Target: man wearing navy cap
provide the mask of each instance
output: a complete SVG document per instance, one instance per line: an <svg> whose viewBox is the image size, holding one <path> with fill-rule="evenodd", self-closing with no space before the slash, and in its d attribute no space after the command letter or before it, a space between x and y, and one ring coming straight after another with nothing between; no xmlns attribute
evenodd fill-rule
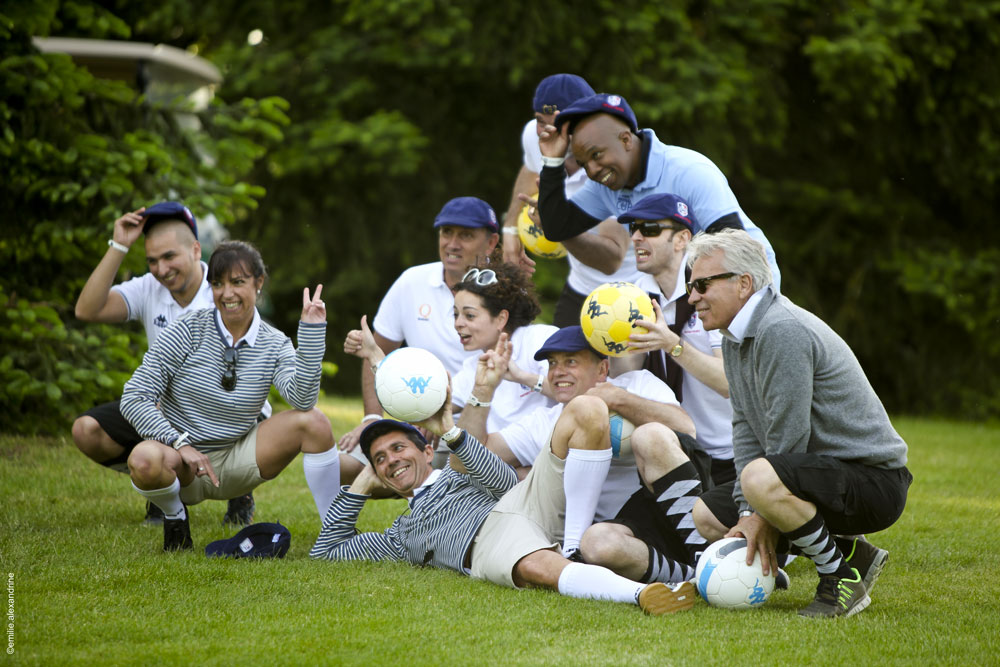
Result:
<svg viewBox="0 0 1000 667"><path fill-rule="evenodd" d="M644 584L622 577L602 567L569 561L558 552L562 523L560 514L567 506L561 477L565 461L578 443L555 437L526 480L518 484L515 472L474 437L453 423L450 392L440 412L417 425L440 437L461 464L462 472L449 466L440 471L432 469L433 450L416 428L401 422L382 420L371 423L360 433L361 448L371 463L332 503L324 519L322 529L310 553L311 558L331 560L389 560L453 570L472 577L515 588L536 587L551 589L567 596L635 604L654 616L692 608L694 601L694 588L688 581L671 586L658 582ZM356 520L368 497L388 490L408 500L409 510L382 533L358 533Z"/></svg>
<svg viewBox="0 0 1000 667"><path fill-rule="evenodd" d="M554 122L543 127L539 137L543 166L540 179L539 207L545 236L552 241L561 241L593 227L608 217L621 215L650 194L675 194L685 199L701 224L694 232L734 228L746 230L765 247L776 286L780 284L780 275L772 248L763 233L742 210L724 175L714 163L702 154L684 148L662 144L651 129L639 130L635 114L624 98L618 95L600 93L577 101L558 114ZM563 184L566 147L571 148L575 161L585 169L590 180L568 200Z"/></svg>
<svg viewBox="0 0 1000 667"><path fill-rule="evenodd" d="M569 326L579 321L579 312L587 295L600 284L617 280L633 282L638 278L627 237L611 218L580 235L562 240L570 267L565 285L555 307L553 322L557 327ZM536 89L533 101L535 118L526 124L522 133L523 165L516 180L511 203L506 215L503 240L505 262L519 263L530 272L534 270L535 262L526 256L517 232L517 219L525 200L537 216L536 202L527 196L537 191L538 174L543 168L538 136L544 127L553 123L557 113L571 106L576 100L594 95L594 91L584 79L574 74L554 74L543 79ZM565 184L566 196L571 196L587 182L587 175L568 152L564 166L566 171Z"/></svg>
<svg viewBox="0 0 1000 667"><path fill-rule="evenodd" d="M468 269L491 255L499 242L499 225L493 209L483 200L473 197L458 197L447 202L436 217L433 227L438 231L440 261L412 267L404 271L389 289L382 301L372 323L375 341L386 355L405 343L409 346L422 348L434 353L453 376L459 372L466 357L478 353L465 351L454 328L452 287L459 282ZM363 363L361 380L365 414L361 424L342 436L338 444L342 450L350 452L355 448L365 423L381 417L382 411L374 390L374 375L368 366Z"/></svg>
<svg viewBox="0 0 1000 667"><path fill-rule="evenodd" d="M165 201L127 213L115 221L107 252L88 279L76 302L75 313L78 319L90 322L117 323L133 320L142 320L150 348L160 333L176 319L187 312L213 307L212 292L207 280L207 265L201 261L201 250L195 217L187 207L177 202ZM120 472L128 472L126 462L131 449L143 439L121 415L118 400L91 409L75 421L72 428L73 439L80 450L92 460ZM113 285L115 277L132 245L143 234L148 273L117 285ZM249 496L231 500L223 521L241 525L249 524L253 515L253 498ZM155 505L147 504L147 523L162 523L162 514Z"/></svg>
<svg viewBox="0 0 1000 667"><path fill-rule="evenodd" d="M532 466L542 459L550 446L567 439L575 443L590 441L594 445L570 450L565 460L563 477L566 505L563 552L571 556L579 547L581 537L596 519L602 521L615 517L626 502L640 488L640 475L669 452L681 449L678 433L687 438L695 432L693 424L666 385L646 370L630 371L608 379L608 359L589 345L579 325L562 328L552 335L536 353L534 358L548 360L548 381L559 405L537 409L497 432L486 434L489 405L509 360L509 352L499 347L482 356L470 399L466 401L459 423L505 461L515 467ZM616 457L609 441L609 414L613 410L636 426L631 438L633 457L620 451ZM656 480L662 475L649 473Z"/></svg>
<svg viewBox="0 0 1000 667"><path fill-rule="evenodd" d="M638 321L635 325L648 329L646 334L632 333L629 346L634 353L623 359L634 366L641 365L669 385L693 420L697 431L697 441L712 458L712 480L718 486L734 480L732 440L732 409L728 397L729 391L722 360L722 335L717 330L707 331L687 298L686 286L691 270L686 264L686 250L698 222L685 199L672 194L657 194L646 197L617 219L630 230L639 270L654 277L658 290L653 301L656 321Z"/></svg>

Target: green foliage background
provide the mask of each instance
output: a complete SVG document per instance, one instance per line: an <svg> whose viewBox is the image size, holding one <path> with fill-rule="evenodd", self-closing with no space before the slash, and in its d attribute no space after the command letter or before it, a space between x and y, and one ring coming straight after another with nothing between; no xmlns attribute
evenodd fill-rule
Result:
<svg viewBox="0 0 1000 667"><path fill-rule="evenodd" d="M45 0L0 9L0 174L1 345L0 429L60 427L75 411L116 394L141 351L141 338L120 328L81 325L72 319L72 305L120 213L169 195L185 200L197 215L212 211L238 236L259 243L272 274L269 294L277 326L293 331L302 287L322 281L331 319L327 356L345 368L328 388L356 393L357 365L340 354L339 341L364 312L373 315L382 294L404 267L437 259L431 220L443 203L453 196L476 195L505 211L520 158L519 136L537 80L559 71L580 72L599 90L621 93L662 140L701 151L721 166L747 213L764 229L776 249L786 295L830 322L851 344L890 411L984 417L1000 414L999 348L994 332L1000 320L997 211L1000 2L931 0L818 3L801 0L580 1L573 4L434 0L244 1L134 3ZM125 85L93 78L65 57L35 53L30 35L80 36L160 42L196 51L222 68L226 79L213 106L200 117L206 132L195 138ZM564 267L546 262L537 280L550 300L558 293ZM250 47L246 34L261 28L265 41ZM129 271L142 271L139 258L130 256ZM17 412L42 416L27 425ZM198 158L199 151L216 157L211 166Z"/></svg>

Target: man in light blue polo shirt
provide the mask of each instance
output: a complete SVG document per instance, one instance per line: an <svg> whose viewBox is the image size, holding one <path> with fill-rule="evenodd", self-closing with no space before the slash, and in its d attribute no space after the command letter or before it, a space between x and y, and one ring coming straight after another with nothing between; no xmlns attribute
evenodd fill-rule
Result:
<svg viewBox="0 0 1000 667"><path fill-rule="evenodd" d="M674 194L686 200L702 226L694 230L712 232L725 228L744 229L765 247L775 286L780 285L780 275L773 249L765 236L741 208L724 175L712 161L698 152L661 143L651 129L639 130L635 115L625 99L618 95L600 93L576 101L556 116L554 124L546 126L539 135L543 166L540 178L539 209L545 235L549 240L558 241L580 234L608 217L622 214L651 194ZM568 146L574 158L587 172L589 181L568 200L565 194L563 161Z"/></svg>

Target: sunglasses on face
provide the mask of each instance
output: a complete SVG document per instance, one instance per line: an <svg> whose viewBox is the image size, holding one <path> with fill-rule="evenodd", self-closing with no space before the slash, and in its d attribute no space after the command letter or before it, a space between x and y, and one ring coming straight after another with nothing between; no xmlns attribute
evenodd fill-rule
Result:
<svg viewBox="0 0 1000 667"><path fill-rule="evenodd" d="M463 277L461 282L473 282L478 285L484 287L492 285L497 283L496 273L490 269L486 269L482 270L474 268L468 271Z"/></svg>
<svg viewBox="0 0 1000 667"><path fill-rule="evenodd" d="M720 279L729 278L737 276L738 274L731 272L727 272L697 279L691 281L686 283L686 288L687 294L691 294L692 290L696 291L700 294L705 294L711 282Z"/></svg>
<svg viewBox="0 0 1000 667"><path fill-rule="evenodd" d="M237 377L235 369L238 358L238 353L236 349L232 347L228 347L224 349L223 360L226 366L226 369L221 379L221 386L226 392L235 390L237 382Z"/></svg>
<svg viewBox="0 0 1000 667"><path fill-rule="evenodd" d="M629 234L632 235L638 230L643 237L655 237L660 235L663 230L679 231L684 228L674 225L666 224L650 221L642 221L636 220L628 223Z"/></svg>

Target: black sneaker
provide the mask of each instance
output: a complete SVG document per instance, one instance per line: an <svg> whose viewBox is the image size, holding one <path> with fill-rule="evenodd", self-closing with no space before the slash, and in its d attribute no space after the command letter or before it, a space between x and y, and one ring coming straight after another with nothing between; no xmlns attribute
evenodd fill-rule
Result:
<svg viewBox="0 0 1000 667"><path fill-rule="evenodd" d="M255 510L255 504L252 493L229 499L227 510L222 520L223 525L231 524L237 526L245 526L250 525L253 521Z"/></svg>
<svg viewBox="0 0 1000 667"><path fill-rule="evenodd" d="M186 511L184 519L174 519L164 518L163 522L164 532L164 537L163 550L168 552L189 549L193 548L193 542L190 534L189 519Z"/></svg>
<svg viewBox="0 0 1000 667"><path fill-rule="evenodd" d="M856 569L860 574L865 585L866 591L870 593L887 562L889 555L887 551L877 547L869 542L862 536L848 538L838 537L836 541L843 554L848 565Z"/></svg>
<svg viewBox="0 0 1000 667"><path fill-rule="evenodd" d="M143 524L148 526L159 525L163 524L164 516L163 511L158 506L147 500L146 503L146 512Z"/></svg>
<svg viewBox="0 0 1000 667"><path fill-rule="evenodd" d="M805 608L799 611L799 615L807 617L828 617L851 616L864 610L869 605L870 600L861 577L857 570L852 568L852 578L842 578L835 575L821 575L814 601Z"/></svg>

